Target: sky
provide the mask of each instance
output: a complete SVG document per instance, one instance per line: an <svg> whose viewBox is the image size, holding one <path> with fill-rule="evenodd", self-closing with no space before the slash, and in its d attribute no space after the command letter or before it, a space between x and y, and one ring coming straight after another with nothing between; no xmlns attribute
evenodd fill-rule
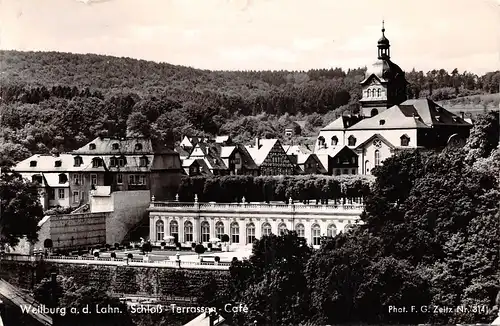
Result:
<svg viewBox="0 0 500 326"><path fill-rule="evenodd" d="M28 51L55 51L79 53L92 53L122 56L214 70L303 70L334 67L355 68L372 64L377 58L377 41L381 35L381 22L385 19L386 37L391 41L391 59L404 70L459 69L481 74L500 69L500 0L240 0L0 0L0 49Z"/></svg>

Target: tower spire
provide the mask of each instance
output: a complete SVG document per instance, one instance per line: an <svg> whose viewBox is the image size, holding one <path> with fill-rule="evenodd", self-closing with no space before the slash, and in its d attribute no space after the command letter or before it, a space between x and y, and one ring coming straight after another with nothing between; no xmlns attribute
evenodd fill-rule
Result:
<svg viewBox="0 0 500 326"><path fill-rule="evenodd" d="M382 21L382 34L384 35L385 30L384 21L383 19Z"/></svg>
<svg viewBox="0 0 500 326"><path fill-rule="evenodd" d="M389 50L390 46L389 40L385 37L385 22L386 21L382 20L382 30L381 28L382 33L382 37L379 39L378 44L378 58L381 59L388 59L390 58L390 54Z"/></svg>

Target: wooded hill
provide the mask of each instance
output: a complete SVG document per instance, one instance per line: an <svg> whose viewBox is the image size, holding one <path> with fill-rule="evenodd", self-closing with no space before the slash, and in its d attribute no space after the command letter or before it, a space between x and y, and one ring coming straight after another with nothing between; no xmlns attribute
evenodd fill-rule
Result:
<svg viewBox="0 0 500 326"><path fill-rule="evenodd" d="M159 137L179 140L182 134L230 134L238 141L246 141L255 137L282 137L285 129L294 120L306 121L302 136L315 136L319 128L346 111L357 112L361 89L359 83L364 77L365 67L344 71L338 68L302 71L210 71L147 61L90 54L85 55L51 52L34 52L0 51L0 111L1 117L0 156L7 156L16 161L34 152L68 151L84 144L98 135L124 136L127 131L139 131ZM458 96L491 93L497 92L500 79L500 71L479 76L466 72L460 73L455 69L451 74L442 69L426 73L414 70L406 73L410 84L409 97L426 97L433 88L432 98L436 100L451 99Z"/></svg>

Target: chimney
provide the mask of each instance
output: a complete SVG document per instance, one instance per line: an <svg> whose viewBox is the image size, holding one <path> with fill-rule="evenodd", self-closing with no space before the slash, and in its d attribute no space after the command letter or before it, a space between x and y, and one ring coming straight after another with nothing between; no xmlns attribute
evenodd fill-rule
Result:
<svg viewBox="0 0 500 326"><path fill-rule="evenodd" d="M465 112L464 111L460 111L460 115L462 120L465 119Z"/></svg>
<svg viewBox="0 0 500 326"><path fill-rule="evenodd" d="M260 147L260 140L258 136L256 139L255 137L255 146L258 150Z"/></svg>

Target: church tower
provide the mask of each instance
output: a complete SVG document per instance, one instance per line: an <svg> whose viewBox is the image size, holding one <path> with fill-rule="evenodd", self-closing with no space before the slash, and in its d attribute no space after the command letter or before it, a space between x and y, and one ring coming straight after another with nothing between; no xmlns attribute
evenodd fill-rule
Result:
<svg viewBox="0 0 500 326"><path fill-rule="evenodd" d="M378 49L378 59L372 66L368 67L365 75L365 79L361 82L362 87L361 112L366 117L371 117L381 112L394 105L400 104L406 100L406 90L408 82L406 81L404 71L397 65L390 60L390 43L385 34L384 22L382 22L382 36L378 41L377 47Z"/></svg>

